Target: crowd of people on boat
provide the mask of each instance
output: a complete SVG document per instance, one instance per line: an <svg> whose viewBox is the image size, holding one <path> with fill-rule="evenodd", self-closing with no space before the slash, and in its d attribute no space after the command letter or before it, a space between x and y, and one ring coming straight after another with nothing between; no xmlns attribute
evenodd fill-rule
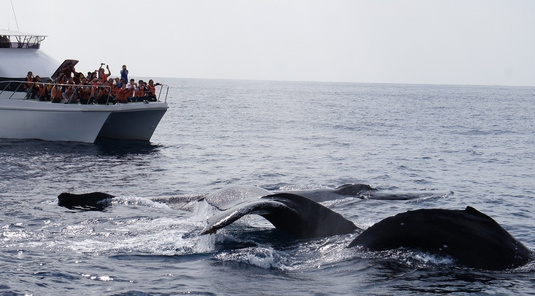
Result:
<svg viewBox="0 0 535 296"><path fill-rule="evenodd" d="M60 69L56 76L45 81L41 81L40 76L33 76L33 72L29 71L24 84L24 88L27 93L26 99L37 99L43 101L50 101L54 103L108 104L157 101L156 90L156 86L161 84L155 82L151 79L147 82L140 80L136 83L134 79L128 80L128 70L125 64L120 71L121 77L112 78L109 66L102 63L99 69L85 75L81 72L76 71L73 63L67 63L64 67Z"/></svg>

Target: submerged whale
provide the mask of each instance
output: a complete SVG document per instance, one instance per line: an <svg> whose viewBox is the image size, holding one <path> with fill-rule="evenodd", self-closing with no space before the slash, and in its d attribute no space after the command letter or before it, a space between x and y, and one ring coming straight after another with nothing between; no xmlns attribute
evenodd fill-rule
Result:
<svg viewBox="0 0 535 296"><path fill-rule="evenodd" d="M367 184L346 184L333 189L322 189L291 191L280 191L275 193L283 193L296 194L317 202L346 198L351 197L363 199L371 199L404 200L422 197L426 193L387 193L381 192ZM247 200L257 199L274 193L270 191L254 186L231 186L197 198L166 198L157 198L153 200L168 203L189 203L204 200L213 206L221 210L224 210L237 203ZM83 193L85 194L61 193L58 197L58 204L71 209L92 210L102 210L111 205L111 200L114 196L110 194L99 192Z"/></svg>
<svg viewBox="0 0 535 296"><path fill-rule="evenodd" d="M349 197L353 197L363 199L386 200L408 200L437 195L436 193L430 192L403 192L381 191L367 184L345 184L333 189L319 189L295 191L283 191L279 193L289 193L301 195L316 202L320 202L337 199L341 199Z"/></svg>
<svg viewBox="0 0 535 296"><path fill-rule="evenodd" d="M352 222L314 200L323 200L325 193L306 196L293 193L281 193L262 195L268 191L243 187L239 189L228 190L201 198L218 209L217 213L208 219L206 226L200 234L212 234L247 215L257 214L263 217L277 228L301 239L316 238L345 234L361 231L348 247L356 247L376 251L402 248L419 250L433 254L450 257L461 265L478 269L499 270L521 266L532 260L532 252L512 236L493 219L471 207L464 210L426 209L405 212L384 219L363 231ZM98 192L83 194L62 193L58 198L58 204L69 208L94 209L102 209L111 204L112 195ZM336 193L330 195L333 199L341 194Z"/></svg>
<svg viewBox="0 0 535 296"><path fill-rule="evenodd" d="M79 194L65 193L61 193L58 197L58 205L71 209L94 210L103 210L107 207L111 205L111 201L114 196L106 193L98 192L93 192L91 193Z"/></svg>
<svg viewBox="0 0 535 296"><path fill-rule="evenodd" d="M212 205L221 210L227 209L231 205L248 200L270 195L276 193L286 193L299 195L316 202L320 202L351 197L363 199L367 198L375 198L375 193L372 197L372 193L379 191L367 184L346 184L333 189L320 189L292 191L287 190L272 192L258 187L250 186L232 186L221 189L209 194L202 198ZM389 197L385 198L385 193L377 196L380 199L407 199L407 196L401 196L397 194L393 194Z"/></svg>

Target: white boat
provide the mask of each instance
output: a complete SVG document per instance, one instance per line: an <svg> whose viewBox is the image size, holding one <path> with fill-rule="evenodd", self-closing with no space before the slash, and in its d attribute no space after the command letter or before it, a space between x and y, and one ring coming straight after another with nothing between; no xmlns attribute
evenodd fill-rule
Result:
<svg viewBox="0 0 535 296"><path fill-rule="evenodd" d="M37 99L29 99L24 88L25 78L29 70L41 77L43 82L52 77L60 69L61 65L40 50L40 44L47 36L4 30L0 30L0 138L25 139L38 139L52 141L68 141L93 143L99 138L149 141L161 119L168 109L167 98L168 85L160 85L156 93L157 97L156 101L143 100L135 102L108 104L54 103ZM66 62L78 62L75 60L66 60Z"/></svg>

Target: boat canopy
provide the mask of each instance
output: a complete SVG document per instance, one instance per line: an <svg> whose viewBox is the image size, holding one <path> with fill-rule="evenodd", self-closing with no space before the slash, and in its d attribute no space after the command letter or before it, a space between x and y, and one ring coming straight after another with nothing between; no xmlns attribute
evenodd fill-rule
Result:
<svg viewBox="0 0 535 296"><path fill-rule="evenodd" d="M48 36L14 31L0 29L0 48L30 48L37 49L40 47L40 43Z"/></svg>

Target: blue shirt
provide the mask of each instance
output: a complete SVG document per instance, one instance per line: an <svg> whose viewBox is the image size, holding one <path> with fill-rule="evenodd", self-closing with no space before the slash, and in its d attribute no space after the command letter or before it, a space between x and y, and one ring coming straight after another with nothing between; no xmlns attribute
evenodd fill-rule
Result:
<svg viewBox="0 0 535 296"><path fill-rule="evenodd" d="M120 71L121 77L121 79L124 79L122 80L126 82L130 81L128 79L128 70L124 70L124 69Z"/></svg>

